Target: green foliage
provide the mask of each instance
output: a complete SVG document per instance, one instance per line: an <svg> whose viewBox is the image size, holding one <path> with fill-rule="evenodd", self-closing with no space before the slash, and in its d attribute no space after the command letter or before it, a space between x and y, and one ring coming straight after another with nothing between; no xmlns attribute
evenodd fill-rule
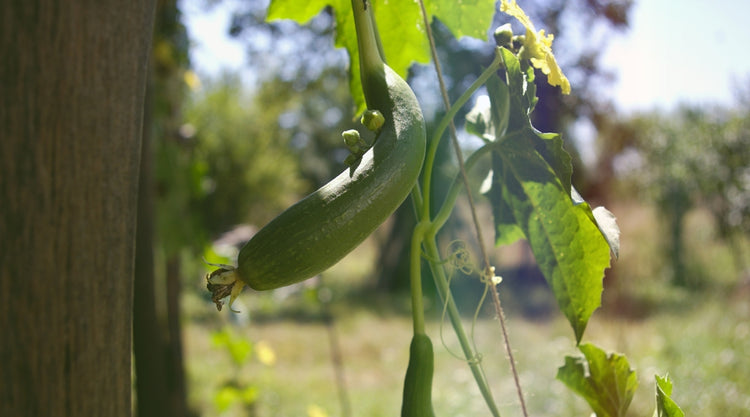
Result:
<svg viewBox="0 0 750 417"><path fill-rule="evenodd" d="M252 344L244 338L238 337L227 328L225 328L220 331L213 333L211 337L212 344L216 347L222 348L226 348L229 353L233 361L238 367L244 365L250 359L252 351Z"/></svg>
<svg viewBox="0 0 750 417"><path fill-rule="evenodd" d="M242 389L229 385L221 387L214 397L214 406L221 412L227 411L229 408L238 403L248 406L256 402L258 395L258 388L255 386L250 386Z"/></svg>
<svg viewBox="0 0 750 417"><path fill-rule="evenodd" d="M205 91L196 94L187 106L185 117L189 127L194 133L191 138L193 145L192 155L198 184L204 195L194 203L204 215L202 220L209 233L215 235L241 222L263 223L271 217L303 188L303 183L297 174L299 170L297 157L289 150L290 133L280 128L277 120L284 108L280 99L274 102L268 97L261 95L250 101L244 96L238 78L226 77L216 82L208 84Z"/></svg>
<svg viewBox="0 0 750 417"><path fill-rule="evenodd" d="M672 382L668 375L664 377L655 374L656 386L656 409L653 417L684 417L684 413L676 403L671 399L672 389Z"/></svg>
<svg viewBox="0 0 750 417"><path fill-rule="evenodd" d="M423 22L418 4L414 2L392 2L374 2L375 15L388 65L396 71L402 78L406 78L408 68L413 62L426 63L430 60L429 45L424 33ZM350 90L359 114L365 110L364 97L359 79L359 61L355 31L350 0L318 0L307 2L305 7L299 7L298 2L291 0L273 0L270 5L267 20L272 21L278 19L292 19L303 25L326 6L332 6L336 17L336 46L346 48L350 58ZM495 2L488 0L474 0L457 5L453 2L446 0L425 0L425 7L430 18L436 18L442 21L456 37L469 36L484 38L489 27L495 10Z"/></svg>
<svg viewBox="0 0 750 417"><path fill-rule="evenodd" d="M623 417L628 409L638 384L635 371L631 369L627 359L622 355L612 353L608 354L599 348L589 343L579 345L579 350L584 354L584 358L566 357L564 365L558 369L557 378L585 399L589 404L597 417Z"/></svg>
<svg viewBox="0 0 750 417"><path fill-rule="evenodd" d="M550 284L560 306L575 331L576 339L580 341L591 313L600 305L604 269L609 266L609 249L597 227L591 220L586 207L573 204L569 192L563 188L554 172L544 159L530 144L529 137L530 131L521 131L526 133L506 137L493 160L493 194L497 193L528 240L539 266ZM497 230L502 234L502 226Z"/></svg>
<svg viewBox="0 0 750 417"><path fill-rule="evenodd" d="M233 363L234 374L221 384L213 396L214 406L221 412L225 412L230 408L240 404L250 415L255 415L254 408L259 397L260 389L255 383L246 383L242 376L242 371L255 356L262 365L271 365L274 361L274 354L268 345L261 342L254 344L244 337L233 332L229 326L225 326L211 334L211 341L214 348L226 349Z"/></svg>
<svg viewBox="0 0 750 417"><path fill-rule="evenodd" d="M480 138L493 140L492 167L490 187L486 194L493 205L497 244L510 244L522 236L527 239L541 269L551 286L560 307L574 329L576 340L580 341L591 314L600 305L603 274L610 261L609 246L599 229L589 205L571 198L571 157L563 150L560 135L540 133L531 126L530 115L536 102L532 71L524 71L521 62L508 50L500 48L507 75L507 89L499 87L497 81L487 83L491 106L489 110L474 109L473 114L484 115L472 118L486 122L471 124ZM505 103L510 103L507 108L496 108ZM504 123L504 114L508 114L509 122ZM485 127L484 132L477 132L481 125Z"/></svg>
<svg viewBox="0 0 750 417"><path fill-rule="evenodd" d="M622 130L633 133L625 140L640 159L640 164L625 173L626 178L635 181L644 195L657 204L663 223L667 246L667 255L671 262L673 283L683 286L697 286L702 283L689 266L689 255L685 246L685 217L691 208L704 207L711 210L720 235L735 247L737 236L750 232L750 185L747 168L750 164L750 115L718 109L709 110L703 109L683 108L672 114L649 114L632 117L622 123ZM740 273L747 265L741 250L735 248L735 262Z"/></svg>

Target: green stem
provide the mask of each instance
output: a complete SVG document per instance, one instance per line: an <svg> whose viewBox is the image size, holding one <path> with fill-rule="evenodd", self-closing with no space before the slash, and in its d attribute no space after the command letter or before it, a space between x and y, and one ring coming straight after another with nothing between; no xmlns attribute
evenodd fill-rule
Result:
<svg viewBox="0 0 750 417"><path fill-rule="evenodd" d="M379 37L372 13L372 6L367 4L370 0L352 0L352 6L355 23L355 28L357 37L360 68L360 77L364 95L369 108L378 108L371 101L373 98L381 94L384 87L384 58L381 54L381 50Z"/></svg>
<svg viewBox="0 0 750 417"><path fill-rule="evenodd" d="M429 224L421 222L415 226L412 236L410 258L410 273L411 295L414 335L425 334L425 322L424 315L423 296L421 280L421 244L424 238L424 233Z"/></svg>
<svg viewBox="0 0 750 417"><path fill-rule="evenodd" d="M416 182L411 192L412 201L415 212L415 216L417 219L422 211L423 202L421 190L418 182Z"/></svg>
<svg viewBox="0 0 750 417"><path fill-rule="evenodd" d="M441 298L446 305L448 315L462 350L470 368L474 378L487 405L494 417L500 417L500 414L495 403L488 383L482 367L472 347L470 340L463 327L460 314L456 305L452 297L445 272L441 265L433 261L440 258L434 234L424 235L423 243L425 250L436 287Z"/></svg>
<svg viewBox="0 0 750 417"><path fill-rule="evenodd" d="M496 53L495 58L491 64L459 98L441 120L437 128L430 141L425 160L423 171L423 196L422 219L426 219L430 218L430 190L432 173L438 146L445 130L457 113L471 97L475 91L479 88L499 69L503 62L500 54Z"/></svg>
<svg viewBox="0 0 750 417"><path fill-rule="evenodd" d="M457 173L454 178L443 202L440 208L431 224L432 228L430 232L435 234L439 231L448 219L454 207L458 195L463 185L460 173ZM479 159L494 148L495 142L485 145L473 152L465 162L465 169L468 171L474 166Z"/></svg>
<svg viewBox="0 0 750 417"><path fill-rule="evenodd" d="M377 29L377 24L374 15L374 10L367 13L369 17L374 31L375 39L379 53L383 61L383 62L387 62L379 33ZM371 3L368 7L373 7ZM370 1L368 0L362 0L365 1Z"/></svg>
<svg viewBox="0 0 750 417"><path fill-rule="evenodd" d="M480 362L476 360L475 353L470 341L465 332L459 311L452 297L445 272L441 265L436 262L440 257L435 238L436 233L448 218L452 209L461 186L460 176L456 176L448 195L436 218L440 223L430 221L430 192L432 174L438 144L444 132L461 107L471 98L472 94L484 84L502 65L502 57L497 53L492 63L468 89L463 93L446 114L440 122L432 139L427 153L423 170L423 184L421 198L415 198L414 202L419 214L420 224L427 229L419 231L422 235L420 239L426 252L436 287L441 298L446 305L448 315L474 378L487 405L494 417L501 417L499 413ZM466 162L467 169L475 164L479 158L492 148L488 144L470 156ZM412 263L412 284L415 279L414 272L416 268ZM413 236L412 245L412 261L414 264L414 240ZM421 272L417 279L421 279Z"/></svg>

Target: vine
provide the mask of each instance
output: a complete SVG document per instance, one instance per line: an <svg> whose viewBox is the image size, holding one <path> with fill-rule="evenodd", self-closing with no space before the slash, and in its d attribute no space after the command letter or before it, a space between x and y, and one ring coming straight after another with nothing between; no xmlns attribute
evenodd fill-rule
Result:
<svg viewBox="0 0 750 417"><path fill-rule="evenodd" d="M505 348L523 415L528 415L497 288L502 279L495 272L486 250L467 173L481 160L490 159L491 171L483 191L493 210L495 241L499 246L525 238L572 329L581 357L566 357L564 365L559 368L557 378L585 399L598 416L624 416L637 386L635 374L624 355L609 353L590 343L582 343L588 320L601 303L603 273L610 265L611 254L619 253L619 231L611 213L603 208L592 209L571 185L572 165L559 134L539 132L533 125L530 117L537 103L535 70L542 72L550 85L559 87L563 94L570 94L571 87L552 53L553 36L535 28L530 19L515 1L501 0L499 10L523 24L524 34L515 35L509 26L500 27L495 34L497 46L494 60L454 103L449 103L430 25L432 17L444 18L453 34L462 34L470 29L450 17L450 7L420 0L418 11L413 4L374 3L368 0L353 0L350 6L343 0L334 5L339 31L336 41L351 53L352 94L362 111L365 102L359 74L359 52L384 60L405 34L379 34L375 23L396 15L421 16L429 54L435 66L446 111L428 142L421 174L410 194L418 218L410 240L410 284L414 338L405 383L402 415L431 415L432 348L426 333L422 283L422 261L426 260L442 304L442 316L450 321L462 354L491 415L501 416L481 362L484 357L474 345L474 326L467 336L450 287L451 278L459 271L476 274L486 287L479 304L490 294L501 329ZM462 188L466 191L481 259L481 267L474 266L463 242L451 243L444 258L438 249L437 236L448 220ZM432 215L433 173L438 145L448 127L459 167L444 200ZM464 159L457 139L454 118L480 87L486 87L489 104L477 104L468 115L467 130L480 138L484 144ZM682 412L670 398L671 380L657 376L657 414L661 416L680 416ZM291 18L303 23L309 18L293 0L272 0L268 19ZM367 25L371 48L361 52L350 23L353 12L358 25ZM358 136L349 131L347 144L357 158L361 157ZM402 77L409 63L400 58L387 61ZM373 86L366 83L364 95L371 99ZM214 285L222 284L219 274L208 279ZM316 0L312 4L329 5L327 0ZM318 9L308 4L305 13ZM227 290L221 294L236 296L234 292ZM234 272L225 266L222 273ZM487 12L468 10L479 15Z"/></svg>

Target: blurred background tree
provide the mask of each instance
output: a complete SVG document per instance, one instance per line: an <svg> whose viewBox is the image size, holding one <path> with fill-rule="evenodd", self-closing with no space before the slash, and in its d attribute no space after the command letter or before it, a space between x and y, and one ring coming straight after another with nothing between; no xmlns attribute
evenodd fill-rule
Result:
<svg viewBox="0 0 750 417"><path fill-rule="evenodd" d="M747 251L743 249L742 236L746 236L750 230L750 114L744 109L709 108L683 106L670 114L654 113L631 116L619 125L619 129L610 129L611 134L618 134L620 138L603 137L604 142L628 143L621 153L631 160L624 179L635 181L642 197L656 204L665 239L665 256L669 261L667 274L674 285L685 287L699 287L705 284L706 275L688 262L691 257L685 242L685 217L694 208L699 207L709 211L717 231L717 237L729 244L736 271L741 274L747 270Z"/></svg>
<svg viewBox="0 0 750 417"><path fill-rule="evenodd" d="M188 416L183 359L181 323L181 288L186 284L191 288L201 288L204 284L194 279L200 267L197 262L214 239L239 223L266 221L296 198L303 187L296 157L288 152L290 137L281 130L276 122L279 115L273 111L285 97L274 94L246 96L236 77L228 75L216 81L207 81L205 87L191 70L188 55L189 42L177 1L164 0L158 3L147 97L140 176L134 308L134 344L137 410L139 416Z"/></svg>

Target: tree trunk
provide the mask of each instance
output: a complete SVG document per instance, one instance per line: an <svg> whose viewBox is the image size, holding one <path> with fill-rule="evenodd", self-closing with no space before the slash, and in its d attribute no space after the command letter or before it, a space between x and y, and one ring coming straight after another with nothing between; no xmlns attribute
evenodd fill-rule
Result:
<svg viewBox="0 0 750 417"><path fill-rule="evenodd" d="M166 290L167 324L169 339L166 348L167 356L165 360L168 378L168 401L171 416L188 416L187 401L182 344L182 337L180 321L180 308L179 297L181 288L180 284L181 276L180 260L176 254L168 258L166 268Z"/></svg>
<svg viewBox="0 0 750 417"><path fill-rule="evenodd" d="M145 103L145 111L143 132L138 203L133 306L133 349L135 364L135 381L137 417L161 417L170 415L167 411L167 368L165 364L166 350L166 342L164 325L157 315L157 304L155 286L154 255L154 221L153 154L151 146L151 117L152 89L148 88Z"/></svg>
<svg viewBox="0 0 750 417"><path fill-rule="evenodd" d="M153 21L154 2L146 0L120 1L103 0L74 2L10 0L0 4L0 152L0 330L0 416L90 416L129 417L131 413L131 318L135 222L144 92Z"/></svg>

